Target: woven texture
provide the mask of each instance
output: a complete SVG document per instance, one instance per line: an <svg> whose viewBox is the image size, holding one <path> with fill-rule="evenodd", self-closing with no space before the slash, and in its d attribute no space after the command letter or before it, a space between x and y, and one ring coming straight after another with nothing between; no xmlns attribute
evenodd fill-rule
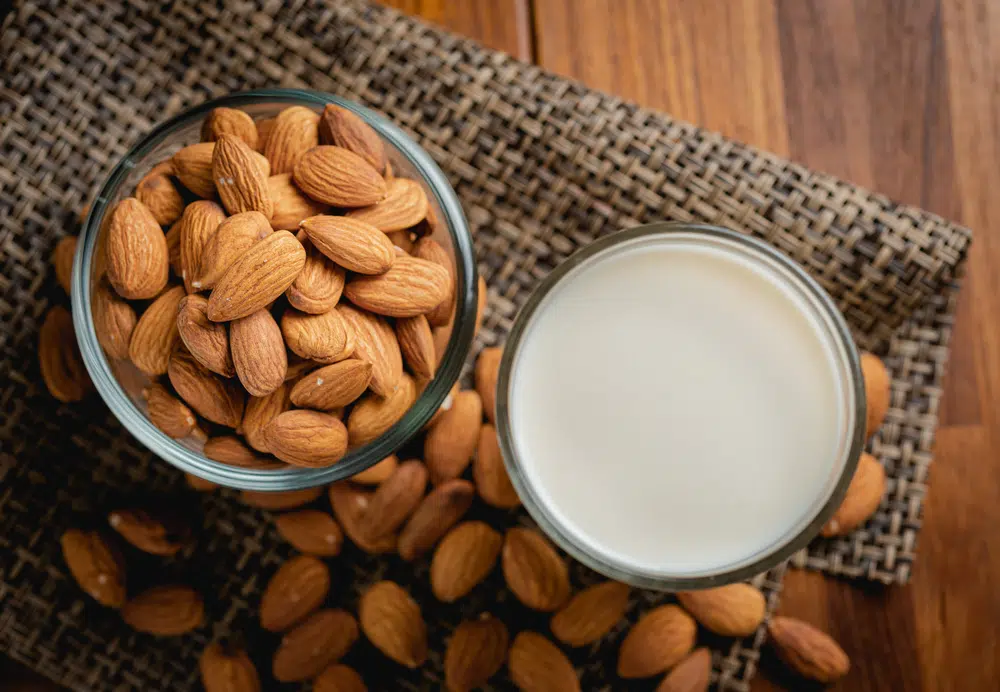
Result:
<svg viewBox="0 0 1000 692"><path fill-rule="evenodd" d="M643 222L666 219L706 221L754 234L793 256L834 295L861 344L887 353L893 380L892 410L871 447L890 472L890 492L877 516L849 539L818 543L797 561L836 573L905 582L913 556L958 281L970 238L968 231L928 214L557 77L383 8L355 2L170 3L21 2L5 20L0 39L0 397L5 416L0 423L0 648L74 689L196 689L196 658L207 640L239 632L264 673L277 639L258 630L255 613L263 585L290 552L274 533L266 513L241 506L230 492L194 498L175 471L138 446L99 404L59 406L43 390L35 360L38 327L49 304L63 299L49 269L49 254L118 157L155 123L207 98L247 88L297 85L335 93L381 110L410 132L450 176L471 222L481 268L490 286L489 306L477 346L501 343L522 300L549 269L600 234ZM191 636L166 640L131 634L115 614L82 597L63 564L56 538L68 526L101 521L109 509L143 503L146 496L190 508L191 520L206 526L193 550L166 563L130 553L130 592L164 579L191 582L206 595L209 623ZM458 620L484 609L509 614L514 628L546 628L545 619L504 600L497 574L464 604L440 607L428 592L425 562L415 568L348 550L334 562L333 601L354 610L359 590L378 578L393 578L413 591L430 623L431 660L417 673L385 665L369 645L360 642L347 659L368 675L371 689L439 689L443 643ZM720 689L746 690L764 637L763 630L742 642L713 641L714 680ZM624 624L599 646L572 654L586 690L618 688L613 658ZM781 574L777 570L759 580L774 607ZM631 617L660 596L640 592L629 610ZM578 584L594 578L581 569L573 574ZM513 518L487 515L498 524Z"/></svg>

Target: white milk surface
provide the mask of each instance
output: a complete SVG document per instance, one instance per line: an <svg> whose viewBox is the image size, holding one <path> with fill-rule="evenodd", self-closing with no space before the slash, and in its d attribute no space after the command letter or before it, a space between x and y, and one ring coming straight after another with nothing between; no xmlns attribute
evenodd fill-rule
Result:
<svg viewBox="0 0 1000 692"><path fill-rule="evenodd" d="M513 443L525 478L558 523L588 549L621 566L664 576L694 576L736 567L787 540L812 519L831 492L839 474L844 395L834 352L800 296L735 250L664 240L602 254L569 274L549 294L530 321L512 370L509 403Z"/></svg>

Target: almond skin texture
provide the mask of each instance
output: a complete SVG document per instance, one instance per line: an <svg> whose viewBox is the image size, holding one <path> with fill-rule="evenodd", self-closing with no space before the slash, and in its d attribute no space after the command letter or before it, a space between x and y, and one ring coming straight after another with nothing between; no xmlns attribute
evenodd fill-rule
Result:
<svg viewBox="0 0 1000 692"><path fill-rule="evenodd" d="M383 482L393 474L398 465L398 458L394 455L390 455L369 468L349 478L353 482L368 485L378 485Z"/></svg>
<svg viewBox="0 0 1000 692"><path fill-rule="evenodd" d="M178 439L186 437L191 434L196 424L196 419L191 409L161 384L155 383L144 390L143 395L147 404L147 414L152 422L162 431L169 436Z"/></svg>
<svg viewBox="0 0 1000 692"><path fill-rule="evenodd" d="M187 633L201 626L204 618L204 608L202 598L198 592L188 586L159 586L151 588L129 600L122 608L122 616L125 622L135 630L158 636L175 636Z"/></svg>
<svg viewBox="0 0 1000 692"><path fill-rule="evenodd" d="M268 188L268 175L261 170L256 160L257 154L242 140L234 135L224 134L217 140L213 155L212 169L214 181L223 205L231 215L248 211L258 211L270 220L273 214L273 205Z"/></svg>
<svg viewBox="0 0 1000 692"><path fill-rule="evenodd" d="M384 319L348 305L339 305L337 310L352 330L355 338L354 357L371 363L373 367L370 389L380 397L387 397L395 391L403 374L401 351L393 329Z"/></svg>
<svg viewBox="0 0 1000 692"><path fill-rule="evenodd" d="M53 252L52 261L57 281L67 295L71 294L72 274L72 267L77 245L77 236L64 236L57 244Z"/></svg>
<svg viewBox="0 0 1000 692"><path fill-rule="evenodd" d="M543 636L531 631L524 631L516 636L509 653L508 666L511 679L521 692L580 692L579 680L571 663L559 648Z"/></svg>
<svg viewBox="0 0 1000 692"><path fill-rule="evenodd" d="M467 594L489 574L495 565L503 544L501 535L484 522L470 521L458 525L451 529L438 546L432 559L430 576L432 589L436 597L443 602L453 602Z"/></svg>
<svg viewBox="0 0 1000 692"><path fill-rule="evenodd" d="M387 397L383 398L376 395L367 395L361 398L351 411L348 418L348 431L351 448L356 448L376 439L400 420L416 399L417 395L416 385L408 375L404 374L397 389Z"/></svg>
<svg viewBox="0 0 1000 692"><path fill-rule="evenodd" d="M290 408L290 385L286 381L273 392L261 397L250 396L247 401L246 407L241 426L241 430L249 446L260 452L270 452L263 432L272 419Z"/></svg>
<svg viewBox="0 0 1000 692"><path fill-rule="evenodd" d="M236 373L231 354L229 335L224 325L209 320L207 315L208 299L197 294L185 296L178 304L176 321L180 338L191 355L203 366L211 371L224 377L233 377Z"/></svg>
<svg viewBox="0 0 1000 692"><path fill-rule="evenodd" d="M256 149L258 137L257 128L252 118L244 112L236 109L220 107L212 110L206 117L202 125L201 135L204 142L213 142L219 140L221 136L227 135L235 136L252 149Z"/></svg>
<svg viewBox="0 0 1000 692"><path fill-rule="evenodd" d="M396 547L396 536L391 534L376 540L371 540L360 529L362 519L369 506L373 493L358 488L345 482L331 484L329 491L330 502L335 516L346 534L354 544L369 554L383 554L393 552Z"/></svg>
<svg viewBox="0 0 1000 692"><path fill-rule="evenodd" d="M199 661L199 666L202 684L206 692L260 692L260 681L254 665L245 651L224 647L218 643L211 643L204 651Z"/></svg>
<svg viewBox="0 0 1000 692"><path fill-rule="evenodd" d="M326 213L330 206L311 199L302 193L294 184L290 173L269 176L268 181L268 191L273 203L273 214L271 218L271 225L276 230L283 230L296 231L303 219Z"/></svg>
<svg viewBox="0 0 1000 692"><path fill-rule="evenodd" d="M447 296L448 278L447 271L431 262L403 255L396 258L389 270L382 274L374 276L356 276L349 280L344 288L344 295L357 306L378 314L397 318L412 317L426 313L444 300Z"/></svg>
<svg viewBox="0 0 1000 692"><path fill-rule="evenodd" d="M168 255L165 236L152 213L136 198L125 198L118 203L112 212L111 221L104 238L108 279L119 295L127 299L149 299L159 294L166 285L169 271Z"/></svg>
<svg viewBox="0 0 1000 692"><path fill-rule="evenodd" d="M133 331L129 346L130 359L137 368L149 376L156 376L166 373L171 355L179 339L177 321L178 305L185 295L183 287L175 286L162 294L146 309L139 319Z"/></svg>
<svg viewBox="0 0 1000 692"><path fill-rule="evenodd" d="M370 363L356 359L349 359L314 370L297 382L291 391L291 402L298 407L328 411L343 407L353 402L367 389L372 377L372 367Z"/></svg>
<svg viewBox="0 0 1000 692"><path fill-rule="evenodd" d="M319 115L307 108L299 106L293 106L282 111L274 118L267 134L263 149L264 154L271 165L271 174L292 173L296 163L304 153L318 145L318 129Z"/></svg>
<svg viewBox="0 0 1000 692"><path fill-rule="evenodd" d="M179 219L170 226L165 235L167 247L169 269L179 276L181 275L180 252L180 234L182 227Z"/></svg>
<svg viewBox="0 0 1000 692"><path fill-rule="evenodd" d="M371 498L367 509L364 513L359 524L359 529L372 540L391 534L402 525L422 500L427 483L427 470L419 460L411 460L399 464L394 474L378 487Z"/></svg>
<svg viewBox="0 0 1000 692"><path fill-rule="evenodd" d="M457 393L453 398L451 408L444 412L426 436L424 446L424 459L431 473L432 481L436 484L460 476L468 465L479 441L480 426L482 415L482 404L477 391L465 390Z"/></svg>
<svg viewBox="0 0 1000 692"><path fill-rule="evenodd" d="M213 290L209 298L208 315L212 321L227 321L247 316L267 306L284 293L293 282L305 264L305 250L296 238L287 231L276 231L252 246L231 264Z"/></svg>
<svg viewBox="0 0 1000 692"><path fill-rule="evenodd" d="M435 263L440 266L448 272L448 280L446 296L437 306L427 313L427 317L431 326L444 326L448 324L455 309L455 290L456 282L454 265L451 257L445 249L431 237L423 237L415 244L411 253L414 257Z"/></svg>
<svg viewBox="0 0 1000 692"><path fill-rule="evenodd" d="M676 605L663 605L645 613L627 634L619 649L618 674L625 679L650 677L664 672L684 659L694 647L697 625L686 612Z"/></svg>
<svg viewBox="0 0 1000 692"><path fill-rule="evenodd" d="M567 564L547 540L536 530L521 528L512 528L507 531L503 546L502 557L503 572L508 587L523 604L532 609L547 612L557 611L571 597Z"/></svg>
<svg viewBox="0 0 1000 692"><path fill-rule="evenodd" d="M386 184L386 197L374 205L350 211L347 216L370 223L385 233L404 230L416 225L426 217L429 204L422 186L415 181L402 178L395 178Z"/></svg>
<svg viewBox="0 0 1000 692"><path fill-rule="evenodd" d="M675 667L660 683L655 692L707 692L709 684L711 669L711 654L708 648L701 647L690 654Z"/></svg>
<svg viewBox="0 0 1000 692"><path fill-rule="evenodd" d="M209 199L215 196L216 191L212 175L212 160L215 144L211 142L205 142L187 146L177 152L172 159L175 172L182 185L196 195L204 199Z"/></svg>
<svg viewBox="0 0 1000 692"><path fill-rule="evenodd" d="M697 591L677 593L680 604L705 628L720 635L732 637L744 637L753 634L764 619L766 610L766 599L760 590L748 584L731 584L725 586Z"/></svg>
<svg viewBox="0 0 1000 692"><path fill-rule="evenodd" d="M287 309L281 319L281 332L288 349L302 358L322 363L335 363L351 356L356 346L353 331L338 310L332 310L323 314L314 315Z"/></svg>
<svg viewBox="0 0 1000 692"><path fill-rule="evenodd" d="M316 248L333 262L349 271L360 274L375 275L384 273L393 265L396 255L391 241L386 235L370 224L346 217L338 216L318 215L303 220L300 225Z"/></svg>
<svg viewBox="0 0 1000 692"><path fill-rule="evenodd" d="M64 307L56 305L49 310L39 332L39 363L42 377L50 394L61 402L67 403L81 400L93 388L79 352L70 314Z"/></svg>
<svg viewBox="0 0 1000 692"><path fill-rule="evenodd" d="M181 218L180 243L180 254L181 276L189 294L202 287L194 284L201 272L201 264L205 246L226 218L226 214L222 207L214 202L206 200L199 200L188 205Z"/></svg>
<svg viewBox="0 0 1000 692"><path fill-rule="evenodd" d="M269 311L262 309L246 317L232 321L230 325L230 337L232 356L237 376L247 392L254 396L264 396L276 390L284 384L287 367L287 357L281 330Z"/></svg>
<svg viewBox="0 0 1000 692"><path fill-rule="evenodd" d="M299 231L297 237L306 250L307 256L303 269L286 292L286 296L291 306L303 312L311 314L323 314L333 309L339 301L346 281L346 273L344 269L335 264L316 249L303 231Z"/></svg>
<svg viewBox="0 0 1000 692"><path fill-rule="evenodd" d="M110 512L108 519L109 525L130 544L146 553L162 556L172 556L181 550L188 541L190 533L188 529L172 518L158 517L144 510L138 509L127 509Z"/></svg>
<svg viewBox="0 0 1000 692"><path fill-rule="evenodd" d="M222 463L243 468L264 469L278 468L284 465L268 457L259 455L246 445L241 438L233 435L227 435L209 438L204 444L203 453L208 458Z"/></svg>
<svg viewBox="0 0 1000 692"><path fill-rule="evenodd" d="M435 373L436 358L431 328L425 316L420 315L412 318L401 318L396 320L395 329L397 338L404 360L414 374L420 378L431 379Z"/></svg>
<svg viewBox="0 0 1000 692"><path fill-rule="evenodd" d="M384 179L364 158L346 149L335 146L323 145L310 149L299 158L294 167L294 182L305 194L314 200L337 207L363 207L375 204L386 197L387 187Z"/></svg>
<svg viewBox="0 0 1000 692"><path fill-rule="evenodd" d="M342 664L336 664L329 667L314 680L312 688L313 692L367 692L367 688L361 677L354 669Z"/></svg>
<svg viewBox="0 0 1000 692"><path fill-rule="evenodd" d="M476 620L465 621L458 625L448 642L444 660L445 676L445 685L448 692L466 692L484 686L490 678L499 671L507 656L509 636L506 626L497 618L488 615Z"/></svg>
<svg viewBox="0 0 1000 692"><path fill-rule="evenodd" d="M510 509L521 505L520 500L507 472L500 449L495 428L488 423L481 427L476 456L473 462L473 475L480 497L489 505L503 509Z"/></svg>
<svg viewBox="0 0 1000 692"><path fill-rule="evenodd" d="M264 432L268 447L272 453L281 460L294 465L309 467L320 467L332 465L341 459L347 451L347 429L339 419L329 414L306 410L291 410L278 415L269 423Z"/></svg>
<svg viewBox="0 0 1000 692"><path fill-rule="evenodd" d="M359 116L347 109L333 104L328 104L322 113L319 125L320 142L344 148L362 157L380 174L384 174L387 161L384 145L378 134Z"/></svg>
<svg viewBox="0 0 1000 692"><path fill-rule="evenodd" d="M877 511L886 489L886 478L884 468L872 455L862 452L858 465L839 508L821 530L821 535L827 537L844 535L848 534L861 525Z"/></svg>
<svg viewBox="0 0 1000 692"><path fill-rule="evenodd" d="M231 216L220 223L217 229L206 241L201 254L198 277L192 282L192 286L198 290L212 289L231 264L253 245L271 234L272 229L266 217L259 212L251 211Z"/></svg>
<svg viewBox="0 0 1000 692"><path fill-rule="evenodd" d="M330 575L327 566L315 557L303 555L291 558L281 566L268 583L262 597L260 609L260 623L263 628L272 632L284 632L303 620L320 606L326 597L330 586Z"/></svg>
<svg viewBox="0 0 1000 692"><path fill-rule="evenodd" d="M92 312L97 339L110 358L125 359L129 357L128 350L132 334L138 319L131 305L119 297L107 286L102 281L94 291L92 298Z"/></svg>
<svg viewBox="0 0 1000 692"><path fill-rule="evenodd" d="M136 198L149 209L153 216L160 225L165 226L172 224L180 217L184 209L184 200L168 176L159 174L145 176L136 187Z"/></svg>
<svg viewBox="0 0 1000 692"><path fill-rule="evenodd" d="M862 353L861 358L861 365L865 388L867 404L866 429L866 437L870 437L881 427L890 404L890 395L891 379L883 362L876 356L870 353Z"/></svg>
<svg viewBox="0 0 1000 692"><path fill-rule="evenodd" d="M260 120L255 123L257 132L257 142L256 151L263 153L264 151L272 129L274 124L275 118L274 117Z"/></svg>
<svg viewBox="0 0 1000 692"><path fill-rule="evenodd" d="M126 596L124 563L119 553L98 532L69 529L60 538L62 553L72 575L83 591L103 605L116 608L124 604Z"/></svg>
<svg viewBox="0 0 1000 692"><path fill-rule="evenodd" d="M624 617L628 604L630 590L628 586L619 582L607 581L587 588L575 595L551 620L551 629L554 636L565 644L575 647L585 646L599 640L606 634Z"/></svg>
<svg viewBox="0 0 1000 692"><path fill-rule="evenodd" d="M359 635L357 622L349 612L338 609L325 609L314 613L284 636L274 656L272 669L275 679L281 682L297 682L315 677L332 663L346 654Z"/></svg>
<svg viewBox="0 0 1000 692"><path fill-rule="evenodd" d="M299 511L280 515L275 520L275 525L278 532L285 540L302 553L324 557L333 557L340 553L343 542L343 533L333 517L324 512L313 510L301 510Z"/></svg>
<svg viewBox="0 0 1000 692"><path fill-rule="evenodd" d="M275 492L241 491L240 496L241 501L245 504L267 510L286 510L298 508L314 501L322 494L322 488L316 487L293 491Z"/></svg>
<svg viewBox="0 0 1000 692"><path fill-rule="evenodd" d="M426 627L418 605L405 590L393 582L383 581L375 584L362 595L359 605L359 618L362 630L373 645L389 658L409 668L416 668L422 665L426 659L428 646Z"/></svg>
<svg viewBox="0 0 1000 692"><path fill-rule="evenodd" d="M462 479L456 479L442 484L436 488L422 500L399 535L398 548L400 556L405 560L412 560L430 550L444 534L452 528L470 508L475 494L472 484Z"/></svg>
<svg viewBox="0 0 1000 692"><path fill-rule="evenodd" d="M477 359L475 369L475 387L482 400L484 412L488 421L495 424L495 405L496 387L500 363L502 357L503 349L498 347L489 347L482 350Z"/></svg>
<svg viewBox="0 0 1000 692"><path fill-rule="evenodd" d="M236 429L242 418L245 394L237 383L219 378L199 364L188 354L176 352L170 359L167 372L170 382L174 389L187 404L201 416L212 422Z"/></svg>
<svg viewBox="0 0 1000 692"><path fill-rule="evenodd" d="M804 677L824 683L831 683L845 676L850 670L850 661L842 648L829 636L807 623L793 618L783 617L775 617L770 622L768 627L771 643L781 659L794 670Z"/></svg>

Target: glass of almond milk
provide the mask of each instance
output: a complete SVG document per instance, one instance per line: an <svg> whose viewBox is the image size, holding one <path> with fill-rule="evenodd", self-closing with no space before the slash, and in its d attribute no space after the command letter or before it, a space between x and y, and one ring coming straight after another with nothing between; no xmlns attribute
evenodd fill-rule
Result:
<svg viewBox="0 0 1000 692"><path fill-rule="evenodd" d="M844 321L830 296L792 261L769 246L734 231L703 225L662 223L635 228L602 238L578 252L550 273L520 311L505 347L497 387L497 425L506 466L525 506L543 530L576 559L607 576L647 588L681 590L704 588L744 579L772 567L806 545L839 505L864 445L865 398L858 353Z"/></svg>

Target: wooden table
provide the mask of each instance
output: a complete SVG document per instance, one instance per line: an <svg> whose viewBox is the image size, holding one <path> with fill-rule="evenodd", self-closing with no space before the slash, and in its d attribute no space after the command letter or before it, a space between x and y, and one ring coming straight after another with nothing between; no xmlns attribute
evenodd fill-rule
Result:
<svg viewBox="0 0 1000 692"><path fill-rule="evenodd" d="M391 4L554 71L791 158L964 223L976 233L960 306L918 558L910 586L883 588L793 570L786 579L781 611L809 620L835 635L852 659L852 671L836 690L972 691L1000 689L1000 439L1000 325L1000 4L989 0L445 0L391 0ZM799 689L802 683L786 676L767 657L754 690Z"/></svg>

